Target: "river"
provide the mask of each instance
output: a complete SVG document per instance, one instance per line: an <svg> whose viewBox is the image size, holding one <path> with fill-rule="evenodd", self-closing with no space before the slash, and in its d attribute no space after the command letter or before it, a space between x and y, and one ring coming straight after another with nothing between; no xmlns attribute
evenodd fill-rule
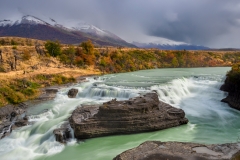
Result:
<svg viewBox="0 0 240 160"><path fill-rule="evenodd" d="M226 143L239 141L240 131L240 112L230 108L227 104L220 102L227 94L219 90L220 87L223 83L226 72L231 69L228 67L217 67L215 68L194 68L160 69L146 70L127 73L113 74L102 76L96 80L89 78L87 82L77 84L68 88L61 89L54 100L42 103L29 108L27 114L35 116L30 116L30 120L32 124L15 130L7 137L0 141L0 159L7 160L29 160L33 159L46 160L110 160L118 154L126 150L137 146L143 142L148 140L169 141L194 142L210 144L213 143ZM67 145L63 145L55 141L53 130L60 126L70 116L72 111L80 104L100 104L115 98L118 100L125 100L153 90L158 92L159 99L176 107L184 110L189 121L187 125L159 131L137 134L102 137L79 141L72 139ZM67 97L68 90L73 87L79 90L77 97L72 99ZM41 112L45 109L49 110L46 112Z"/></svg>

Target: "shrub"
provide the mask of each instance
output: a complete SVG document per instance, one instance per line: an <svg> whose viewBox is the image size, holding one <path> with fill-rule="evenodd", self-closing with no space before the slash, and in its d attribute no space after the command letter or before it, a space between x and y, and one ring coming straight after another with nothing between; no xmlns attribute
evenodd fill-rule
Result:
<svg viewBox="0 0 240 160"><path fill-rule="evenodd" d="M56 57L60 55L61 53L61 46L59 42L58 41L54 42L52 41L47 41L45 45L45 47L48 52L50 56Z"/></svg>

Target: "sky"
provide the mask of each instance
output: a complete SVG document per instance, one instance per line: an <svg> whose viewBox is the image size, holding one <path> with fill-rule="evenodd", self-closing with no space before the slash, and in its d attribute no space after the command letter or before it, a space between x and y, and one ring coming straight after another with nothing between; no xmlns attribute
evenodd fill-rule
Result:
<svg viewBox="0 0 240 160"><path fill-rule="evenodd" d="M66 0L0 0L0 20L5 19L15 20L20 18L25 15L32 15L42 19L54 18L59 23L68 26L72 26L77 22L84 21L90 24L92 24L102 29L108 30L129 42L135 41L140 42L150 42L159 38L164 38L176 41L189 43L198 45L202 45L214 48L226 48L230 47L235 48L240 48L240 0Z"/></svg>

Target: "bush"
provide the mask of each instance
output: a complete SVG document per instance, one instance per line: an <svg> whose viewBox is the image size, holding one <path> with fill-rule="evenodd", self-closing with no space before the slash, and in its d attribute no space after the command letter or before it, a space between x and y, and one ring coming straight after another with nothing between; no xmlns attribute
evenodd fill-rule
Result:
<svg viewBox="0 0 240 160"><path fill-rule="evenodd" d="M94 54L94 46L91 41L92 40L87 40L89 41L82 42L80 45L80 47L82 47L84 53L87 54L91 55Z"/></svg>
<svg viewBox="0 0 240 160"><path fill-rule="evenodd" d="M45 45L45 47L48 52L50 56L56 57L60 55L61 55L61 46L59 42L57 41L55 42L51 41L47 41Z"/></svg>

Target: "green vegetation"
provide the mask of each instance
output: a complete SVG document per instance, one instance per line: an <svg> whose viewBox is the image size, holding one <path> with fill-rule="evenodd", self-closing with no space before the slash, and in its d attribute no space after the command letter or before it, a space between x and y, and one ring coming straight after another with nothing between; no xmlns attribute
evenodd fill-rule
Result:
<svg viewBox="0 0 240 160"><path fill-rule="evenodd" d="M233 65L231 71L228 72L227 75L228 80L233 83L237 85L235 86L238 86L239 88L240 84L240 63L237 63Z"/></svg>
<svg viewBox="0 0 240 160"><path fill-rule="evenodd" d="M197 51L185 51L187 50L179 51L171 51L155 49L133 49L111 48L95 48L90 40L89 41L83 42L78 47L70 46L66 47L62 47L62 51L57 56L62 63L66 65L82 67L93 66L99 70L104 73L113 73L126 72L146 69L159 68L165 68L188 67L206 67L223 66L227 66L233 62L240 62L240 52L232 53L220 53L212 51L213 52ZM55 44L55 42L48 41L47 43Z"/></svg>
<svg viewBox="0 0 240 160"><path fill-rule="evenodd" d="M18 79L12 80L7 82L2 80L0 83L0 107L9 104L15 104L36 98L40 93L39 88L40 88L53 85L58 85L62 84L75 82L75 78L71 77L69 78L62 75L57 74L53 75L46 75L40 74L42 75L37 75L31 78L27 79Z"/></svg>
<svg viewBox="0 0 240 160"><path fill-rule="evenodd" d="M54 42L52 41L48 41L45 43L45 47L48 52L50 56L56 57L61 55L61 46L59 42L58 41Z"/></svg>

